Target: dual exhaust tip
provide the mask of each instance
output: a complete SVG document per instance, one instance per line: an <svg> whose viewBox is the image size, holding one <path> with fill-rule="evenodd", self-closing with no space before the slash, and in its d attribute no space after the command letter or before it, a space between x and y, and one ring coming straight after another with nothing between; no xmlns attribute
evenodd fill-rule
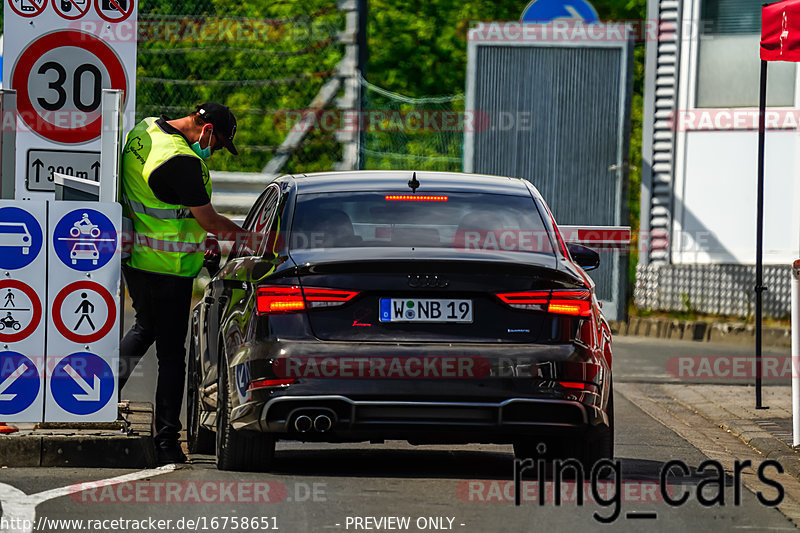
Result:
<svg viewBox="0 0 800 533"><path fill-rule="evenodd" d="M329 431L333 425L333 421L328 415L324 414L317 415L312 421L311 416L303 414L295 418L294 427L299 433L305 433L313 430L321 433Z"/></svg>

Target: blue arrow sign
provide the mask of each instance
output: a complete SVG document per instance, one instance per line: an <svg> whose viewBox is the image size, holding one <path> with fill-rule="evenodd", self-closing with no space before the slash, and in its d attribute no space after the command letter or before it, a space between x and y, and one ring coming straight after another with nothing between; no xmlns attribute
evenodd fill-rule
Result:
<svg viewBox="0 0 800 533"><path fill-rule="evenodd" d="M106 405L113 395L115 384L115 377L109 365L101 358L94 354L86 352L77 352L63 358L55 367L53 371L50 386L53 398L60 407L70 413L78 415L85 415L97 412Z"/></svg>
<svg viewBox="0 0 800 533"><path fill-rule="evenodd" d="M43 238L39 223L33 215L19 207L5 207L0 209L0 268L10 270L19 269L27 266L35 260L41 250Z"/></svg>
<svg viewBox="0 0 800 533"><path fill-rule="evenodd" d="M101 268L110 261L116 252L117 236L116 229L111 221L101 212L87 208L82 208L73 211L63 216L56 226L53 235L53 247L60 260L70 268L80 271L92 271Z"/></svg>
<svg viewBox="0 0 800 533"><path fill-rule="evenodd" d="M0 352L0 415L13 415L21 412L26 409L34 402L38 395L40 387L40 377L34 363L27 357L19 353L11 351Z"/></svg>
<svg viewBox="0 0 800 533"><path fill-rule="evenodd" d="M548 22L560 19L570 19L590 23L599 21L599 17L593 6L587 0L533 0L522 13L521 22Z"/></svg>

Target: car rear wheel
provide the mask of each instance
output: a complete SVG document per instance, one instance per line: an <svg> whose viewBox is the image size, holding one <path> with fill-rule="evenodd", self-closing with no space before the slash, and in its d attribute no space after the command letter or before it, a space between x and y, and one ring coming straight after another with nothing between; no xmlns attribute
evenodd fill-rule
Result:
<svg viewBox="0 0 800 533"><path fill-rule="evenodd" d="M221 470L267 472L272 464L275 448L275 440L271 434L236 430L230 425L230 417L233 403L232 396L235 392L229 385L227 359L220 356L219 369L218 407L216 421L216 442L217 468Z"/></svg>
<svg viewBox="0 0 800 533"><path fill-rule="evenodd" d="M613 385L609 389L609 398L606 410L609 424L605 426L591 430L583 442L580 459L584 467L585 472L590 473L595 463L601 460L613 460L614 456L614 418ZM610 470L605 470L605 474L610 474Z"/></svg>
<svg viewBox="0 0 800 533"><path fill-rule="evenodd" d="M200 377L197 372L197 367L195 359L195 350L193 345L190 341L190 347L187 377L187 444L189 453L198 454L214 454L215 446L214 432L201 425L200 420L202 408L202 404L200 396Z"/></svg>
<svg viewBox="0 0 800 533"><path fill-rule="evenodd" d="M535 438L527 437L514 442L514 451L516 458L523 459L529 458L546 460L576 458L581 462L585 475L589 476L595 463L604 459L613 460L614 454L614 421L613 388L611 388L607 409L609 425L591 429L582 437L575 437L563 438L549 437ZM599 474L609 474L608 470Z"/></svg>

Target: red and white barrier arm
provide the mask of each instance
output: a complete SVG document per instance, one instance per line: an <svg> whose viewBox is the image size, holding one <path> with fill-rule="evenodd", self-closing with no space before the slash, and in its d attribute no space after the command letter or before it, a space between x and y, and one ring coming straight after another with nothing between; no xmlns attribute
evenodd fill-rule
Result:
<svg viewBox="0 0 800 533"><path fill-rule="evenodd" d="M612 248L617 249L629 247L631 242L631 231L629 226L582 226L560 225L559 230L565 242L581 244L591 248Z"/></svg>

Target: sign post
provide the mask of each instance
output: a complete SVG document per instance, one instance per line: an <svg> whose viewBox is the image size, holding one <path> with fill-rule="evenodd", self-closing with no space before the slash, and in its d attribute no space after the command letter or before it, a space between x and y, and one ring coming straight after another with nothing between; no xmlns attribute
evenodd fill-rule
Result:
<svg viewBox="0 0 800 533"><path fill-rule="evenodd" d="M101 142L103 89L121 90L120 109L124 118L123 129L131 129L134 121L137 23L137 0L5 0L3 78L5 85L17 92L16 142L18 155L15 167L15 199L54 199L54 174L58 173L99 181Z"/></svg>
<svg viewBox="0 0 800 533"><path fill-rule="evenodd" d="M800 258L792 264L791 301L791 348L792 374L791 378L792 394L793 436L793 446L800 446Z"/></svg>
<svg viewBox="0 0 800 533"><path fill-rule="evenodd" d="M16 92L12 90L0 90L0 123L2 127L0 131L0 199L15 199L16 140Z"/></svg>
<svg viewBox="0 0 800 533"><path fill-rule="evenodd" d="M800 0L783 0L770 4L763 4L762 9L762 27L760 47L761 68L760 73L759 122L758 131L758 145L756 219L756 278L754 290L756 300L755 311L755 344L756 378L755 383L756 409L769 409L762 402L762 308L763 292L768 289L763 284L763 237L764 191L765 119L767 100L768 61L777 61L800 62L800 40L797 36L800 25Z"/></svg>
<svg viewBox="0 0 800 533"><path fill-rule="evenodd" d="M120 277L120 259L119 250L121 219L121 205L117 203L92 203L62 201L49 203L49 237L48 308L50 315L47 344L48 389L44 418L45 422L86 421L114 421L117 416L117 382L119 353Z"/></svg>
<svg viewBox="0 0 800 533"><path fill-rule="evenodd" d="M0 200L0 418L5 422L28 422L41 420L43 414L45 381L45 333L44 306L47 254L44 222L47 216L46 202L33 201L21 203L8 200Z"/></svg>

